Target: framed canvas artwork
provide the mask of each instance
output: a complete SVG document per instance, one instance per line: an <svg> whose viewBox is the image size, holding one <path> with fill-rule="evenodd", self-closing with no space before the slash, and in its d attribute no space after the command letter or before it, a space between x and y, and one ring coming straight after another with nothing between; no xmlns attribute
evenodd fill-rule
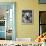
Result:
<svg viewBox="0 0 46 46"><path fill-rule="evenodd" d="M22 23L27 23L25 24L32 23L32 10L22 10Z"/></svg>

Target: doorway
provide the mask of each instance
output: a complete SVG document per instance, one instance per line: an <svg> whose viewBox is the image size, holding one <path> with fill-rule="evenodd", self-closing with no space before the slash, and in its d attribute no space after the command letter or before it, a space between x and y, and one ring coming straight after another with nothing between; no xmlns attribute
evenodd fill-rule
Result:
<svg viewBox="0 0 46 46"><path fill-rule="evenodd" d="M2 2L4 3L0 3L0 40L15 40L15 3L13 2Z"/></svg>

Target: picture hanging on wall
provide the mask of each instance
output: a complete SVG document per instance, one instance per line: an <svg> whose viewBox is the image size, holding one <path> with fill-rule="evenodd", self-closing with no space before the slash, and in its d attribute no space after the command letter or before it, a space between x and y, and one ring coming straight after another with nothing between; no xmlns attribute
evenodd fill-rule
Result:
<svg viewBox="0 0 46 46"><path fill-rule="evenodd" d="M25 23L32 23L32 10L22 10L22 22Z"/></svg>

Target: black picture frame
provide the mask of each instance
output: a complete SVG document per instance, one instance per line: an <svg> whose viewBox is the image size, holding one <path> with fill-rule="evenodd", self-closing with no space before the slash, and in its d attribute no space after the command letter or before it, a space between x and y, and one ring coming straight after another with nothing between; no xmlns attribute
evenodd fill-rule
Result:
<svg viewBox="0 0 46 46"><path fill-rule="evenodd" d="M32 10L22 10L22 23L24 23L28 24L32 23Z"/></svg>

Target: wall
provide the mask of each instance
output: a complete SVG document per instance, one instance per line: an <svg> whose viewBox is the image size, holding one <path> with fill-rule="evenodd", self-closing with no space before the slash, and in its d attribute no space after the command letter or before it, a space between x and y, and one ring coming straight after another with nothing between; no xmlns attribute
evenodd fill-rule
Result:
<svg viewBox="0 0 46 46"><path fill-rule="evenodd" d="M38 23L39 23L38 20L39 22L38 16L39 12L38 14L38 7L37 0L19 0L18 3L16 2L17 5L18 4L16 8L17 8L17 16L16 17L17 21L16 19L17 25L16 24L17 28L17 32L16 30L17 34L17 37L20 38L26 38L24 37L29 38L36 38L38 35L39 30ZM32 13L33 17L33 23L31 24L26 24L28 25L22 24L21 20L22 20L21 16L22 18L22 10L24 9L28 9L32 10L33 15Z"/></svg>
<svg viewBox="0 0 46 46"><path fill-rule="evenodd" d="M46 10L46 5L38 4L38 0L2 0L4 1L0 1L1 2L16 2L16 37L19 38L26 38L24 37L29 38L36 38L38 36L39 32L39 10ZM22 24L21 20L22 22L22 10L24 9L28 9L32 10L33 14L32 13L33 19L33 23L31 24L25 24L27 25L23 24Z"/></svg>
<svg viewBox="0 0 46 46"><path fill-rule="evenodd" d="M35 22L35 18L38 18L34 12L35 8L34 5L34 1L30 0L32 1L28 0L23 0L25 1L22 0L20 1L18 1L17 9L18 7L17 12L18 12L16 18L17 19L16 22L18 23L17 26L17 37L20 38L26 38L24 37L29 38L34 38L36 34L35 32L38 31L38 27L37 29L35 28L39 26L37 26L37 19ZM22 18L22 10L24 9L28 9L32 10L33 14L33 23L31 24L26 24L28 25L22 24L21 20L22 20L21 16ZM34 13L35 15L37 17L34 17ZM17 2L16 1L16 3L17 3ZM36 12L37 12L37 11L36 10ZM36 23L36 24L35 25L35 23ZM33 36L32 37L32 35L33 35Z"/></svg>

